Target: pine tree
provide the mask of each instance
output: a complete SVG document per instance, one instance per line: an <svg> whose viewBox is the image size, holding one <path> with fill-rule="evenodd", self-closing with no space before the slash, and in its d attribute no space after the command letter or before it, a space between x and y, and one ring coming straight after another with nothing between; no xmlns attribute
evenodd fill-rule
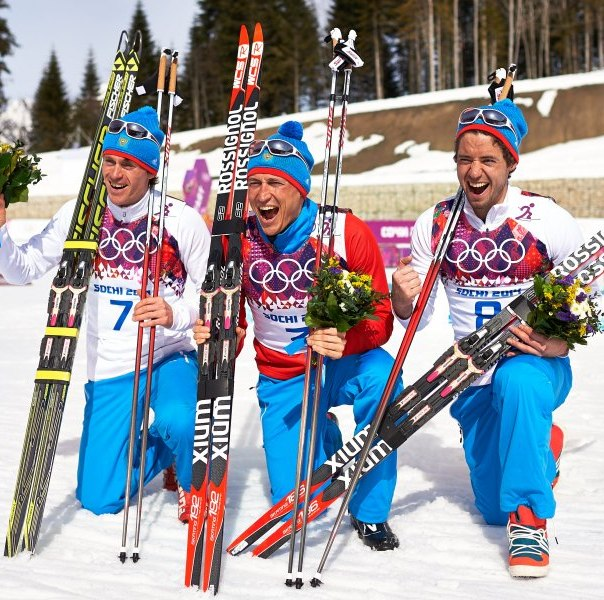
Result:
<svg viewBox="0 0 604 600"><path fill-rule="evenodd" d="M245 3L235 3L230 0L198 0L199 12L190 30L188 54L185 59L183 74L180 79L184 105L175 115L179 129L197 128L224 123L226 117L235 61L236 45L241 24L245 24L251 36L256 21L262 24L265 42L261 80L261 110L263 116L267 116L315 108L319 99L324 97L327 87L315 12L300 0L250 0Z"/></svg>
<svg viewBox="0 0 604 600"><path fill-rule="evenodd" d="M393 82L400 79L394 71L394 58L397 50L396 29L396 10L401 1L389 0L335 0L329 15L329 28L337 27L341 29L343 36L347 36L350 29L354 29L358 37L355 46L365 63L363 67L354 72L354 87L350 92L355 101L399 95L401 91Z"/></svg>
<svg viewBox="0 0 604 600"><path fill-rule="evenodd" d="M10 72L3 58L12 53L12 48L18 46L13 35L8 27L7 20L0 17L0 111L5 107L6 99L2 83L2 75L10 73ZM5 0L0 0L0 10L9 7Z"/></svg>
<svg viewBox="0 0 604 600"><path fill-rule="evenodd" d="M270 115L295 112L315 108L318 102L327 96L328 84L328 73L325 49L321 40L324 36L319 34L315 11L304 2L297 0L276 0L261 18L266 39L265 60L266 68L263 75L263 85L262 108Z"/></svg>
<svg viewBox="0 0 604 600"><path fill-rule="evenodd" d="M99 99L100 87L100 81L97 70L92 49L89 52L82 83L79 95L74 104L72 119L72 136L73 144L78 146L85 145L89 145L95 133L101 108L101 100Z"/></svg>
<svg viewBox="0 0 604 600"><path fill-rule="evenodd" d="M32 152L42 152L61 149L65 146L69 138L70 126L70 105L65 86L61 74L55 51L53 50L36 92L32 108L32 128L30 136L31 148Z"/></svg>
<svg viewBox="0 0 604 600"><path fill-rule="evenodd" d="M159 59L159 49L152 36L147 17L142 4L141 0L138 0L134 12L129 30L129 39L134 40L135 32L140 31L142 38L142 47L140 55L140 64L137 79L137 83L144 82L153 77L157 70ZM138 96L134 94L129 110L133 111L144 105L150 105L155 106L155 98L147 96Z"/></svg>

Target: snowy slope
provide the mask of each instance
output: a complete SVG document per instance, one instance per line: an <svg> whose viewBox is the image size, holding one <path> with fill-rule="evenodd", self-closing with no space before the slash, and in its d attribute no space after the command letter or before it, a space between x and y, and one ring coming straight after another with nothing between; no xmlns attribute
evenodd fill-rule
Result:
<svg viewBox="0 0 604 600"><path fill-rule="evenodd" d="M551 542L551 574L543 580L519 581L510 579L506 566L506 534L503 528L485 526L474 507L456 424L445 410L399 450L398 482L390 520L402 543L396 552L374 553L363 546L345 521L326 566L320 591L305 585L301 591L287 590L283 584L287 569L286 547L269 560L224 556L220 598L228 599L301 597L335 599L487 599L600 598L604 577L604 439L601 433L604 420L602 357L604 353L604 335L572 354L576 383L566 403L555 416L566 432L566 444L562 459L562 474L557 489L558 511L549 533L560 542ZM141 562L121 564L117 558L121 540L122 514L97 517L81 509L73 496L83 407L84 352L82 340L65 413L37 554L0 559L0 598L8 600L99 600L134 600L194 598L197 591L182 587L186 529L176 519L176 493L163 491L158 478L147 488L141 534ZM26 287L1 286L0 337L0 432L0 530L6 526L32 390L51 275ZM253 388L257 375L249 342L237 363L236 406L233 426L226 541L230 540L269 506L269 501L259 427L258 411ZM422 374L452 339L442 299L432 325L417 335L404 371L406 384ZM308 578L314 574L334 516L335 511L310 527L305 564ZM39 223L14 221L10 224L16 238L28 235ZM352 429L348 408L338 412L346 436ZM387 348L395 354L403 334L399 326ZM603 227L604 221L581 221L587 234ZM135 512L129 519L133 534Z"/></svg>
<svg viewBox="0 0 604 600"><path fill-rule="evenodd" d="M555 178L604 178L604 163L601 159L604 148L604 135L567 144L561 144L533 152L523 152L514 179L520 181ZM457 182L451 152L433 151L428 143L417 143L413 140L405 140L398 149L402 156L405 152L409 157L392 164L360 174L347 174L345 167L342 185L354 185ZM182 182L187 170L192 168L196 159L203 156L207 161L210 174L216 179L220 171L222 147L203 153L194 148L201 141L215 138L223 139L227 131L223 125L203 129L174 133L171 139L170 168L168 191L175 192L181 190ZM41 182L31 188L30 197L75 196L79 189L82 175L90 148L79 148L41 154L41 168L47 175ZM604 83L604 69L587 73L518 81L514 84L517 105L530 105L534 100L521 94L542 93L535 106L545 117L558 90L574 87L596 85ZM351 103L348 110L349 115L399 108L478 98L486 94L485 85L411 95L390 99ZM305 125L305 138L314 157L318 162L325 154L325 125L314 121L327 118L327 108L289 115L259 119L258 130L275 129L287 118L300 119ZM361 149L374 146L383 140L379 135L351 138L347 130L343 153L344 157L357 154ZM321 187L321 175L313 175L312 187L314 195L318 197ZM338 139L339 132L336 128L333 135L334 140Z"/></svg>

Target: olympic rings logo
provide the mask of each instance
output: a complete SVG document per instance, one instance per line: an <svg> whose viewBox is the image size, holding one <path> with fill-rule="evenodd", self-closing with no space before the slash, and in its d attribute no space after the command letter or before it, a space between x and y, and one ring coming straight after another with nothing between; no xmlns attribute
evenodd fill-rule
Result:
<svg viewBox="0 0 604 600"><path fill-rule="evenodd" d="M447 260L466 273L475 273L484 267L495 273L505 273L515 264L521 263L526 254L526 250L522 243L513 238L506 239L498 247L496 242L489 238L484 237L475 240L471 247L466 240L460 239L453 240L446 254ZM475 267L469 266L475 262ZM479 245L484 246L479 249Z"/></svg>
<svg viewBox="0 0 604 600"><path fill-rule="evenodd" d="M313 280L313 270L315 259L311 257L303 267L296 259L286 258L281 260L275 265L265 259L260 259L251 264L249 270L249 277L255 283L260 285L267 291L271 293L278 294L284 291L290 286L300 292L306 292ZM289 274L284 267L291 265L291 271Z"/></svg>
<svg viewBox="0 0 604 600"><path fill-rule="evenodd" d="M104 226L101 231L99 246L98 250L101 258L108 261L112 261L121 258L131 264L143 263L146 243L146 231L143 231L135 237L134 233L128 229L123 228L117 230L112 233ZM152 232L152 240L150 254L157 252L157 236Z"/></svg>

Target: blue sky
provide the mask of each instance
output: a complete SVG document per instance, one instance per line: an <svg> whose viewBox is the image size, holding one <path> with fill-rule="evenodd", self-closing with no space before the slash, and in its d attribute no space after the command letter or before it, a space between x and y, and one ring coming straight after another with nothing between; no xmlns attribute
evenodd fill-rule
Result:
<svg viewBox="0 0 604 600"><path fill-rule="evenodd" d="M76 97L82 82L86 62L89 50L93 51L100 79L105 80L109 73L121 30L129 28L137 0L8 0L9 8L0 11L0 15L7 20L9 27L20 46L5 60L11 73L2 77L7 98L32 98L54 48L61 68L61 73L71 100ZM162 47L176 48L184 53L187 49L189 28L197 11L197 0L144 0L143 4L155 42Z"/></svg>
<svg viewBox="0 0 604 600"><path fill-rule="evenodd" d="M9 8L0 11L0 15L8 21L8 25L20 46L5 60L11 73L3 76L6 98L33 98L44 69L48 62L52 48L56 52L70 99L75 99L80 87L89 50L93 50L99 76L103 80L108 76L121 30L129 28L137 0L8 0ZM184 53L187 49L189 31L192 21L198 10L196 0L144 0L143 4L154 40L158 45L177 49ZM331 0L309 0L315 7L321 16Z"/></svg>

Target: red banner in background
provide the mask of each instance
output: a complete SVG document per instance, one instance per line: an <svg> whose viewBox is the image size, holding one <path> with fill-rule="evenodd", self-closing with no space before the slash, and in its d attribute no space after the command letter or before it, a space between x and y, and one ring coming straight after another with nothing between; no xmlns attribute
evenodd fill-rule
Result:
<svg viewBox="0 0 604 600"><path fill-rule="evenodd" d="M400 257L410 254L411 230L416 221L410 220L368 220L365 221L371 230L378 243L386 267L397 267Z"/></svg>

